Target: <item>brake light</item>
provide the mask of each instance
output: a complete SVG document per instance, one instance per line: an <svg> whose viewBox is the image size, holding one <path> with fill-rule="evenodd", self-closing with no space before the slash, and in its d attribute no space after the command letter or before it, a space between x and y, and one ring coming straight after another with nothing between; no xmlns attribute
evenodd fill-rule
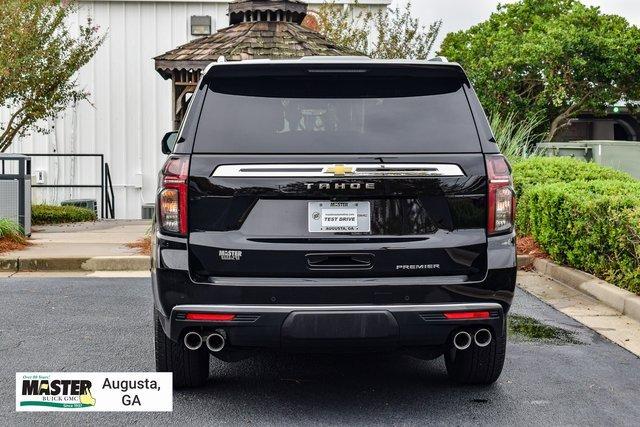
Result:
<svg viewBox="0 0 640 427"><path fill-rule="evenodd" d="M217 313L186 313L186 320L211 321L230 321L234 320L236 316L235 314Z"/></svg>
<svg viewBox="0 0 640 427"><path fill-rule="evenodd" d="M501 155L491 155L486 157L486 164L489 184L488 185L488 218L487 231L490 235L509 231L513 229L515 214L515 192L513 188L513 182L510 167L505 157Z"/></svg>
<svg viewBox="0 0 640 427"><path fill-rule="evenodd" d="M161 228L165 231L182 235L187 235L187 184L189 165L189 156L175 156L168 159L162 171L161 189L159 195L159 219Z"/></svg>
<svg viewBox="0 0 640 427"><path fill-rule="evenodd" d="M467 312L445 312L444 315L446 319L456 320L467 319L486 319L490 317L489 311L469 311Z"/></svg>

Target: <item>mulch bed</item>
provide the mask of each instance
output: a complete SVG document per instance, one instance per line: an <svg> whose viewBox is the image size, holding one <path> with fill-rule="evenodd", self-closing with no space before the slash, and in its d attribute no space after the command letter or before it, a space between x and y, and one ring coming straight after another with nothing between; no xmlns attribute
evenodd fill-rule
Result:
<svg viewBox="0 0 640 427"><path fill-rule="evenodd" d="M136 241L126 244L126 246L132 249L137 249L138 254L142 255L151 256L151 236L146 236Z"/></svg>
<svg viewBox="0 0 640 427"><path fill-rule="evenodd" d="M532 237L529 236L517 237L517 251L518 255L528 255L533 256L537 258L548 258L548 256L544 250L542 250Z"/></svg>
<svg viewBox="0 0 640 427"><path fill-rule="evenodd" d="M536 258L548 259L549 257L547 253L539 247L539 246L532 237L529 236L517 237L517 255L527 255L532 256ZM521 267L521 270L527 271L531 271L534 269L532 265Z"/></svg>
<svg viewBox="0 0 640 427"><path fill-rule="evenodd" d="M24 249L29 244L19 243L9 239L4 238L0 238L0 254L13 251L20 250Z"/></svg>

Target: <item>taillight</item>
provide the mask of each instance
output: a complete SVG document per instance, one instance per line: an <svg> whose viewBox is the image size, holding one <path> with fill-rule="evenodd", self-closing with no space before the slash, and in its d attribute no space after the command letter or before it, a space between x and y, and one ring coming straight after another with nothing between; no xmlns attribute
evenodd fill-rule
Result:
<svg viewBox="0 0 640 427"><path fill-rule="evenodd" d="M234 320L236 316L235 314L217 313L186 313L186 320L211 321L230 321Z"/></svg>
<svg viewBox="0 0 640 427"><path fill-rule="evenodd" d="M486 319L490 317L490 311L468 311L466 312L445 312L444 315L445 318L451 320L457 320L478 319Z"/></svg>
<svg viewBox="0 0 640 427"><path fill-rule="evenodd" d="M489 184L488 187L488 218L487 231L489 235L506 232L512 230L514 226L515 206L515 195L510 167L506 159L501 155L491 155L486 157L486 164Z"/></svg>
<svg viewBox="0 0 640 427"><path fill-rule="evenodd" d="M187 235L187 182L189 166L189 156L175 156L168 159L162 171L162 176L161 189L159 195L159 215L160 227L165 231L182 235Z"/></svg>

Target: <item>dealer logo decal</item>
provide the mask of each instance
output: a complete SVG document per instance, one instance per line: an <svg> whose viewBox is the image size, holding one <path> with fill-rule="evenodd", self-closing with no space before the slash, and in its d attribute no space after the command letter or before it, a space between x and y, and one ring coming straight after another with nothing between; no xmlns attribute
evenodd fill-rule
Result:
<svg viewBox="0 0 640 427"><path fill-rule="evenodd" d="M242 251L232 250L219 250L219 256L221 260L226 261L239 261L242 255Z"/></svg>
<svg viewBox="0 0 640 427"><path fill-rule="evenodd" d="M15 388L16 396L16 412L47 412L54 411L75 412L116 411L120 412L169 411L173 411L173 393L172 374L164 372L17 372Z"/></svg>
<svg viewBox="0 0 640 427"><path fill-rule="evenodd" d="M81 379L22 379L22 395L24 399L20 401L20 406L39 406L57 408L83 408L95 406L97 400L92 397L91 393L92 381Z"/></svg>

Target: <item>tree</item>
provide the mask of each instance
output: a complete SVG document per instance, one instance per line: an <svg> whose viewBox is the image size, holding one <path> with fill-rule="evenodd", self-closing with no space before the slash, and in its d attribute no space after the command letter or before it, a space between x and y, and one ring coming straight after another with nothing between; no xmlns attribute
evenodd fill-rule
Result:
<svg viewBox="0 0 640 427"><path fill-rule="evenodd" d="M413 17L410 2L403 8L397 7L379 11L375 13L367 10L356 14L352 6L339 6L331 2L322 4L318 11L318 23L320 32L337 45L353 49L373 58L384 59L426 59L431 52L440 30L442 22L437 20L428 26L421 25L419 19Z"/></svg>
<svg viewBox="0 0 640 427"><path fill-rule="evenodd" d="M448 34L439 53L464 66L484 105L491 112L513 113L517 119L543 117L547 140L551 140L558 131L569 124L570 119L584 112L604 114L606 107L621 100L632 105L631 101L640 99L640 30L627 22L623 17L603 14L598 7L588 7L576 0L522 0L514 4L500 5L488 20L467 30Z"/></svg>
<svg viewBox="0 0 640 427"><path fill-rule="evenodd" d="M89 94L78 87L73 75L92 58L104 39L89 18L86 24L79 27L75 36L66 25L68 19L76 10L76 6L71 2L56 0L4 0L0 12L0 108L9 110L9 119L0 123L0 152L6 151L14 140L33 131L48 132L43 125L43 121L54 117L68 105L86 99Z"/></svg>

